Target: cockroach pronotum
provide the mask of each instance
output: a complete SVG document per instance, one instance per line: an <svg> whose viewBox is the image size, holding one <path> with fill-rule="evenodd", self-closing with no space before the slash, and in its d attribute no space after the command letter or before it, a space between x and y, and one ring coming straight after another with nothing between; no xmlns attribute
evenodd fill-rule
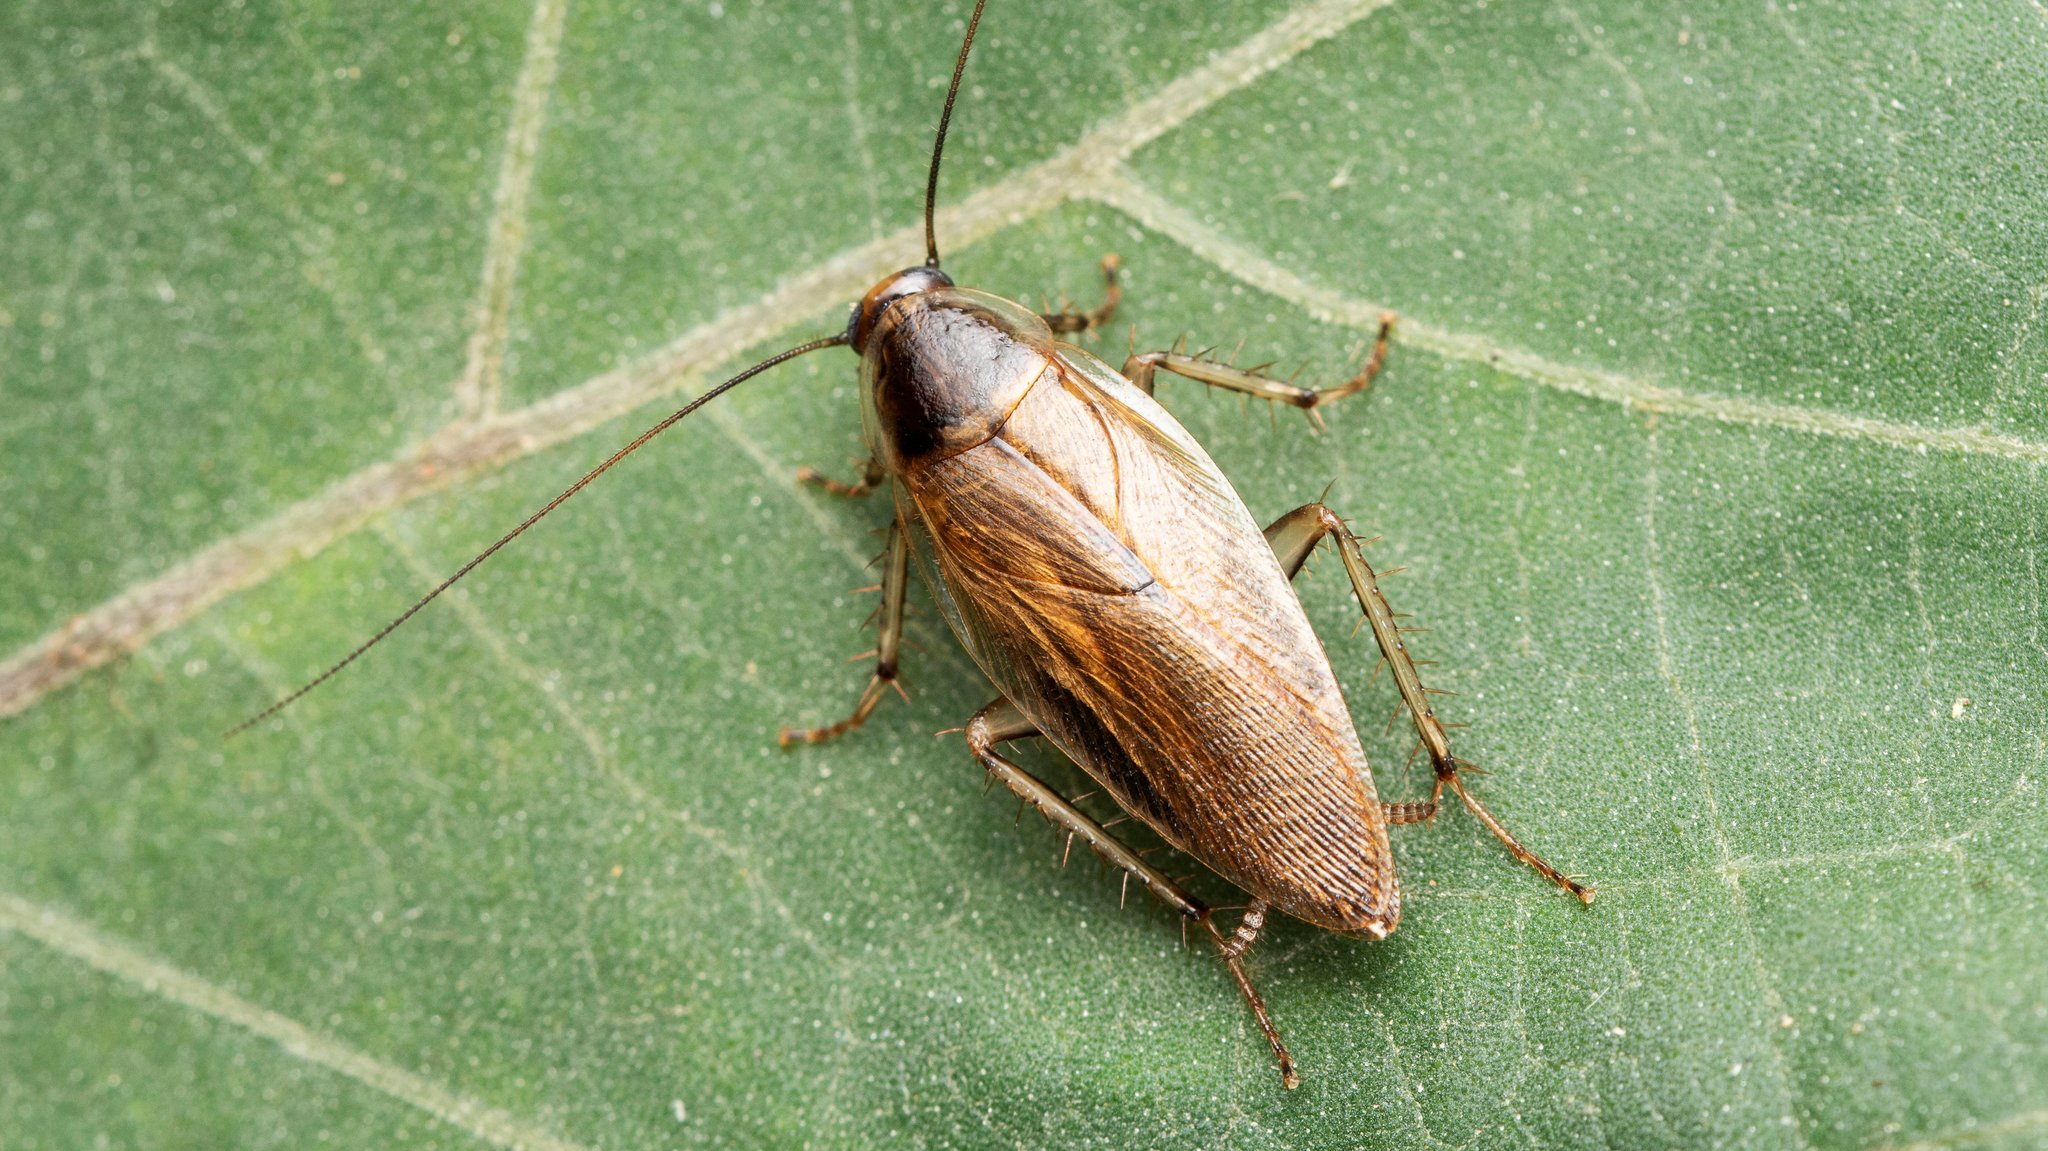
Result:
<svg viewBox="0 0 2048 1151"><path fill-rule="evenodd" d="M909 570L918 569L954 633L1001 694L965 725L968 748L992 779L1142 886L1211 938L1272 1049L1286 1087L1298 1082L1292 1059L1242 961L1273 909L1340 934L1383 939L1397 926L1401 900L1386 827L1432 819L1447 787L1520 860L1590 904L1594 892L1523 847L1465 787L1449 742L1357 536L1321 501L1292 510L1261 532L1225 475L1152 394L1158 371L1313 411L1368 387L1384 364L1394 317L1385 316L1365 366L1344 384L1313 390L1178 350L1132 354L1121 371L1057 337L1098 328L1118 305L1118 262L1105 258L1106 299L1096 310L1037 313L1013 301L957 285L941 268L933 216L946 131L986 0L971 14L936 133L925 197L926 262L883 279L854 308L846 330L789 348L717 385L632 440L459 569L329 669L229 734L254 726L338 673L492 555L634 451L718 396L774 366L818 349L846 346L860 354L863 426L871 458L857 483L836 483L807 470L798 478L853 497L888 486L896 504L883 557L876 668L850 715L825 727L784 730L783 744L825 741L860 727L896 680ZM1334 545L1436 778L1428 801L1381 802L1332 667L1288 583L1326 536ZM1226 933L1210 907L998 749L1002 743L1042 735L1163 839L1249 895L1242 918Z"/></svg>

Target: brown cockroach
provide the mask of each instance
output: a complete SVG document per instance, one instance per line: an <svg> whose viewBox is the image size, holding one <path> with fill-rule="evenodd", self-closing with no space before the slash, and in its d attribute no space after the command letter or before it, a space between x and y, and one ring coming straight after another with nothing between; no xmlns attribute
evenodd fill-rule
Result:
<svg viewBox="0 0 2048 1151"><path fill-rule="evenodd" d="M715 397L777 364L818 349L848 345L861 356L862 422L871 457L858 483L835 483L806 468L798 478L855 497L888 485L896 505L883 558L876 669L850 715L825 727L783 730L784 745L830 739L861 726L896 681L909 571L915 565L956 636L1001 693L965 726L968 748L987 772L1074 840L1079 840L1210 936L1273 1051L1286 1087L1298 1083L1293 1061L1242 961L1272 909L1341 934L1385 939L1402 910L1386 827L1434 818L1446 786L1520 860L1590 904L1594 893L1529 851L1465 788L1446 734L1357 536L1321 501L1290 511L1261 532L1223 472L1152 394L1158 371L1308 410L1367 389L1385 361L1393 316L1385 316L1363 370L1342 385L1314 390L1176 350L1131 355L1120 372L1057 335L1088 332L1108 320L1119 299L1116 258L1105 258L1106 301L1093 311L1045 313L957 284L940 268L933 213L946 132L985 0L970 18L937 130L925 196L926 261L877 283L855 307L846 330L784 351L719 384L628 443L445 580L326 672L229 733L246 730L332 677L485 560L632 452ZM1428 801L1381 802L1331 665L1289 583L1324 538L1331 538L1436 778ZM1209 907L998 748L1033 735L1051 740L1132 816L1250 897L1237 926L1226 934Z"/></svg>

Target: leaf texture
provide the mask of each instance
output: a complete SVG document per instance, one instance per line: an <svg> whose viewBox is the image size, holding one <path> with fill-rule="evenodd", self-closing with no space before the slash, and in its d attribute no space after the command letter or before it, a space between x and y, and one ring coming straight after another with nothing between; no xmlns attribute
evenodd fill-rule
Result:
<svg viewBox="0 0 2048 1151"><path fill-rule="evenodd" d="M920 179L963 4L487 2L448 11L218 3L78 6L27 0L0 8L0 531L0 1122L0 1146L864 1146L2029 1148L2048 1140L2048 739L2042 560L2048 509L2048 16L2038 3L1570 4L994 0L955 123L939 237L959 281L1028 301L1093 301L1100 255L1123 256L1128 303L1095 351L1191 343L1335 381L1361 356L1382 307L1402 314L1390 366L1371 391L1325 410L1328 432L1177 380L1160 393L1265 519L1322 494L1368 535L1416 639L1481 794L1533 846L1601 886L1590 910L1526 874L1462 813L1391 832L1407 895L1401 930L1375 945L1281 923L1251 958L1305 1080L1285 1094L1223 971L1170 921L990 799L951 729L991 694L919 592L901 700L839 744L781 753L777 726L837 718L860 688L864 571L886 511L794 486L800 464L848 475L860 448L852 358L813 355L732 394L615 471L319 695L230 744L218 734L342 652L617 445L733 366L844 323L846 300L920 255ZM1388 798L1424 792L1337 570L1316 563L1301 582ZM1031 767L1078 792L1080 775L1043 753Z"/></svg>

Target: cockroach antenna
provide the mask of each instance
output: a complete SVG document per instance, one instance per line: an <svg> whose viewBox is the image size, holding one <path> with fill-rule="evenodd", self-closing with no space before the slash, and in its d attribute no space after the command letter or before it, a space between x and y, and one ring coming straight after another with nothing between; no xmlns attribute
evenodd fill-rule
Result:
<svg viewBox="0 0 2048 1151"><path fill-rule="evenodd" d="M846 344L849 338L845 334L813 340L777 354L742 371L694 399L629 442L413 603L410 607L333 665L277 702L225 732L223 738L228 740L270 718L334 677L409 620L449 588L620 461L715 398L764 371L812 351Z"/></svg>
<svg viewBox="0 0 2048 1151"><path fill-rule="evenodd" d="M956 97L986 0L979 0L968 23L964 39L952 76L938 128L928 178L925 205L925 227L927 247L926 267L937 268L940 264L934 221L935 205L943 148Z"/></svg>

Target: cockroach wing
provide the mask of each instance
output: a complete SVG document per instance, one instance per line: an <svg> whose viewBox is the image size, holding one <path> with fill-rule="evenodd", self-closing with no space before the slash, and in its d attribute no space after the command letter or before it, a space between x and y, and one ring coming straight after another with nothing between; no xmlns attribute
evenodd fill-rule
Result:
<svg viewBox="0 0 2048 1151"><path fill-rule="evenodd" d="M1062 345L992 439L953 456L921 462L898 477L898 507L934 596L967 649L1005 695L1124 806L1172 843L1234 883L1300 919L1334 930L1383 935L1398 921L1399 898L1385 831L1363 752L1323 649L1268 545L1239 496L1196 441L1157 403L1088 352Z"/></svg>

